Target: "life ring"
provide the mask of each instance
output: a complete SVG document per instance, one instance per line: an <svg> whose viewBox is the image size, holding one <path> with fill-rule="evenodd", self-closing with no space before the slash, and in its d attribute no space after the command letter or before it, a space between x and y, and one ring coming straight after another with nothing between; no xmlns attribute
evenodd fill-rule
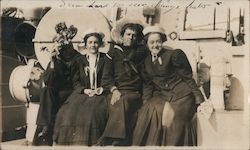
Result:
<svg viewBox="0 0 250 150"><path fill-rule="evenodd" d="M27 65L25 65L17 66L12 72L10 76L9 84L9 88L11 95L15 100L20 101L26 103L30 100L29 95L29 91L27 87L28 87L28 82L30 78L30 74L33 66L34 66L34 62L37 60L31 59L30 59Z"/></svg>
<svg viewBox="0 0 250 150"><path fill-rule="evenodd" d="M67 26L74 25L78 30L77 34L76 35L72 40L75 49L78 50L78 45L82 40L83 42L82 37L86 30L91 29L89 28L94 28L104 33L105 35L105 43L111 39L110 36L110 27L109 23L106 18L99 10L91 8L78 9L74 8L70 8L66 9L52 9L43 17L38 25L35 35L35 37L33 40L35 48L35 52L38 60L43 68L46 69L47 66L50 60L50 54L52 50L52 46L55 44L51 41L56 34L55 28L56 24L60 23L61 22L65 22ZM100 51L105 52L107 52L109 48L109 44L107 44L102 48L100 48Z"/></svg>

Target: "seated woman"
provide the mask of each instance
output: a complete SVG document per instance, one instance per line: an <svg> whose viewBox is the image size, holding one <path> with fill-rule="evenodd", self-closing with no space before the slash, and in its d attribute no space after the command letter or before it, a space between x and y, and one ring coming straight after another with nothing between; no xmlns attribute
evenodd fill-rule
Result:
<svg viewBox="0 0 250 150"><path fill-rule="evenodd" d="M186 134L186 129L193 117L196 111L197 105L204 101L203 96L192 77L192 69L184 52L180 49L174 50L169 50L162 47L163 42L166 41L166 36L163 28L156 26L152 26L144 29L145 40L147 44L147 46L151 53L145 60L143 70L144 85L143 86L143 99L144 103L141 109L139 110L137 123L133 135L133 145L137 145L141 146L148 145L168 145L175 146L192 145L196 143L184 138L191 135Z"/></svg>
<svg viewBox="0 0 250 150"><path fill-rule="evenodd" d="M53 138L56 144L61 145L85 145L90 146L96 144L98 139L102 134L106 124L107 113L106 112L107 105L105 96L103 94L103 90L100 86L103 70L104 60L105 54L99 52L99 47L103 45L104 34L100 32L94 30L90 30L85 33L83 38L87 51L86 55L82 55L82 57L76 60L73 69L72 67L73 77L72 81L74 86L74 91L65 102L60 109L57 115L54 131Z"/></svg>
<svg viewBox="0 0 250 150"><path fill-rule="evenodd" d="M40 105L38 114L36 122L37 127L33 142L33 145L53 145L52 135L53 137L53 130L55 121L55 117L58 111L61 106L72 92L73 90L73 86L71 80L71 69L74 60L81 56L81 54L77 52L74 48L71 42L67 44L57 45L55 47L56 50L52 52L49 63L42 77L44 84L40 91Z"/></svg>

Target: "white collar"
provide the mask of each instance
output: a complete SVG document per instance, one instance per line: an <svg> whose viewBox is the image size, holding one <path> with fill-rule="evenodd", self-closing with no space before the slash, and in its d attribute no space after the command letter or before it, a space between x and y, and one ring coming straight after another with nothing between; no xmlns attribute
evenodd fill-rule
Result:
<svg viewBox="0 0 250 150"><path fill-rule="evenodd" d="M125 51L118 45L115 45L114 48L115 48L123 52Z"/></svg>
<svg viewBox="0 0 250 150"><path fill-rule="evenodd" d="M151 53L151 58L152 62L155 62L156 58L157 59L159 64L162 65L162 60L161 56L158 56L158 54L155 54Z"/></svg>
<svg viewBox="0 0 250 150"><path fill-rule="evenodd" d="M99 61L100 57L100 53L98 52L96 56L97 57L91 57L91 58L95 58L96 59L95 63L95 67L96 67ZM88 62L90 62L90 56L89 54L86 54L86 59L87 57Z"/></svg>
<svg viewBox="0 0 250 150"><path fill-rule="evenodd" d="M99 59L100 56L100 52L98 52L96 55L92 55L92 56L87 53L86 53L86 58L87 58L88 62L90 58L96 58ZM92 56L94 56L92 57Z"/></svg>

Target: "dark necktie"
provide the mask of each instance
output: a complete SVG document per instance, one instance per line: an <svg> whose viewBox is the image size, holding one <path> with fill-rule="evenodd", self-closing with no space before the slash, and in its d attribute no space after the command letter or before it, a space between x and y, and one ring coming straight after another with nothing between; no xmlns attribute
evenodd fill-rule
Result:
<svg viewBox="0 0 250 150"><path fill-rule="evenodd" d="M158 60L158 56L157 55L153 55L153 63L156 64Z"/></svg>
<svg viewBox="0 0 250 150"><path fill-rule="evenodd" d="M95 75L96 71L93 71L93 77L92 88L95 89L96 88L95 86L96 78L95 80L96 76L96 73Z"/></svg>

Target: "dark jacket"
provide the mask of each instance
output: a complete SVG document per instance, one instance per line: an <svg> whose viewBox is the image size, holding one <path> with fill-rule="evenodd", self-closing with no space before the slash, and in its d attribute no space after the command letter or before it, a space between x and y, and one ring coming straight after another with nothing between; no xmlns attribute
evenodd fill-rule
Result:
<svg viewBox="0 0 250 150"><path fill-rule="evenodd" d="M43 75L44 82L45 86L41 89L40 98L40 105L38 114L37 119L37 125L44 125L46 126L50 124L51 120L53 120L58 110L63 103L72 92L73 90L72 78L74 73L73 72L72 67L77 59L82 56L81 54L76 51L74 51L74 55L72 55L72 59L70 61L66 62L63 61L57 58L53 58L52 60L54 64L54 68L50 67L51 61L48 65L48 66Z"/></svg>
<svg viewBox="0 0 250 150"><path fill-rule="evenodd" d="M145 60L143 70L143 75L145 83L143 89L143 100L148 100L155 95L162 94L169 101L174 101L190 94L191 92L195 96L196 104L199 104L204 101L203 95L198 88L196 83L192 76L192 70L188 60L185 54L182 50L178 49L176 50L172 50L162 49L157 55L163 60L161 65L157 60L154 64L152 61L152 57L150 54Z"/></svg>
<svg viewBox="0 0 250 150"><path fill-rule="evenodd" d="M140 91L142 82L139 75L140 68L146 55L146 52L141 48L134 48L126 47L119 45L115 45L113 49L110 49L108 53L106 55L104 71L102 79L102 85L106 91L110 91L110 89L114 86L115 86L120 90L125 90Z"/></svg>
<svg viewBox="0 0 250 150"><path fill-rule="evenodd" d="M77 59L72 67L72 70L74 73L72 80L74 89L77 93L84 93L84 89L89 89L90 87L90 83L88 75L89 75L85 68L88 66L89 66L89 61L88 63L87 57L85 54L81 59ZM101 86L101 82L104 65L104 60L106 56L104 53L100 53L100 55L97 67L97 87L99 87Z"/></svg>
<svg viewBox="0 0 250 150"><path fill-rule="evenodd" d="M132 48L115 45L113 49L112 49L107 53L107 57L105 59L105 63L103 75L102 80L102 85L106 91L110 92L110 90L114 85L120 90L121 96L119 100L113 105L109 104L109 118L105 130L103 134L104 137L114 138L114 140L123 139L123 140L127 139L131 140L132 133L134 125L136 118L136 112L140 107L142 103L141 98L141 93L140 93L142 85L142 80L140 74L141 66L146 55L147 54L144 48ZM108 102L111 100L112 94L111 92L107 97Z"/></svg>

